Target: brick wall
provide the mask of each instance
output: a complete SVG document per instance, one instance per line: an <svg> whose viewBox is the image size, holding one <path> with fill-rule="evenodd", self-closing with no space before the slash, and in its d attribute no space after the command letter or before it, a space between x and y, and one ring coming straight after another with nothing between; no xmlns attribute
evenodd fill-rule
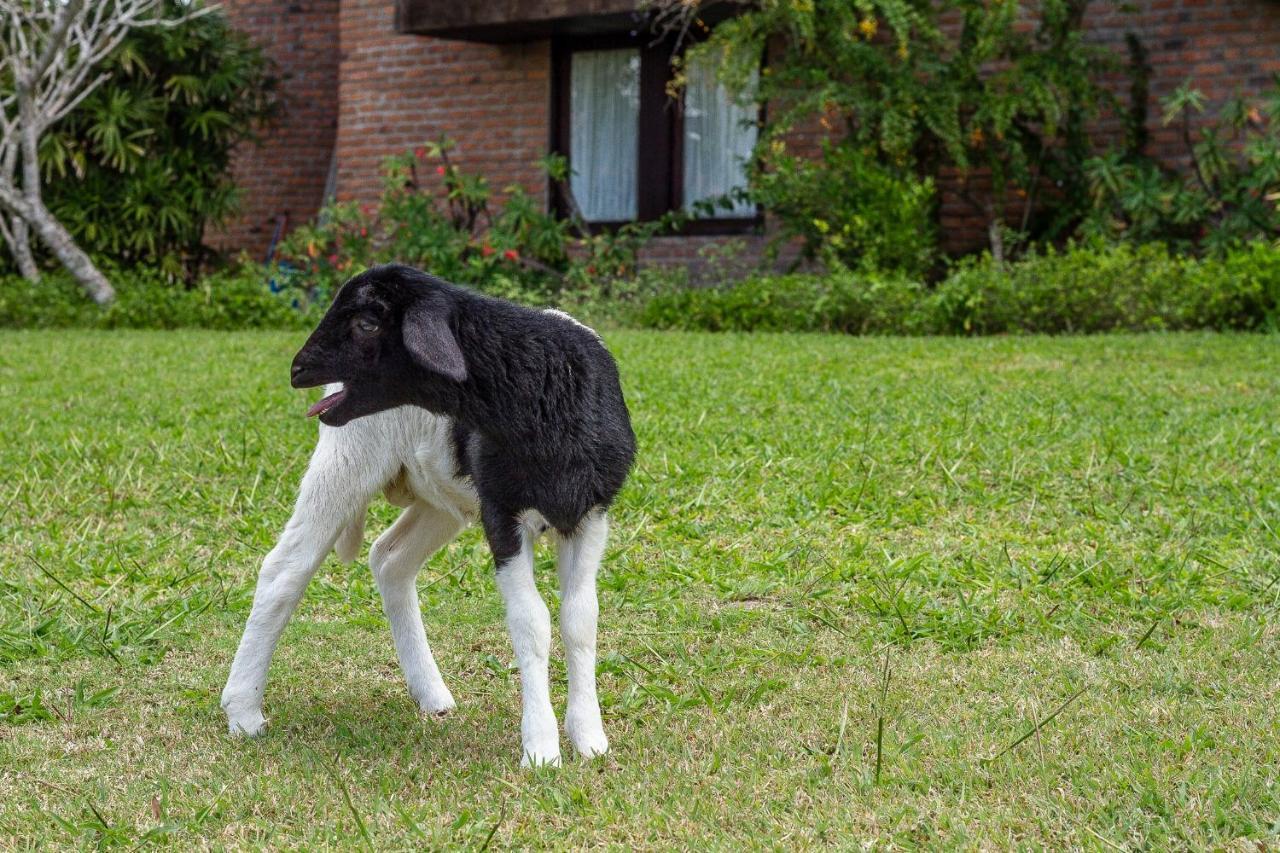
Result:
<svg viewBox="0 0 1280 853"><path fill-rule="evenodd" d="M1275 75L1280 73L1280 3L1275 0L1135 0L1132 12L1121 11L1119 0L1095 0L1085 21L1094 40L1113 49L1123 62L1128 61L1124 34L1134 32L1146 48L1151 71L1148 111L1149 142L1147 153L1172 166L1183 167L1189 163L1179 126L1162 127L1160 101L1188 78L1207 95L1208 105L1204 120L1209 120L1223 102L1238 92L1253 96L1269 88ZM956 178L943 175L941 199L942 234L946 250L959 253L987 247L984 221L955 193ZM1117 119L1103 119L1099 129L1102 138L1117 138L1120 125ZM1113 82L1124 106L1128 106L1128 75L1120 75Z"/></svg>
<svg viewBox="0 0 1280 853"><path fill-rule="evenodd" d="M229 249L245 249L255 256L264 255L279 216L287 215L290 226L309 220L319 209L330 167L337 124L338 56L337 44L339 0L297 0L293 2L271 2L267 0L224 0L222 5L233 25L251 34L275 64L280 81L281 114L276 124L265 133L262 147L246 147L235 159L234 173L242 194L241 214L223 230L208 237L213 245Z"/></svg>
<svg viewBox="0 0 1280 853"><path fill-rule="evenodd" d="M397 34L394 29L394 3L389 0L343 0L339 29L342 51L339 94L340 114L338 137L338 198L373 202L381 191L380 166L383 158L445 135L458 143L452 157L463 170L484 174L495 189L515 183L544 199L547 185L536 163L549 147L550 75L550 46L546 41L498 46Z"/></svg>
<svg viewBox="0 0 1280 853"><path fill-rule="evenodd" d="M284 71L286 115L264 150L245 152L236 169L248 203L243 217L229 229L221 243L261 250L269 236L275 213L287 210L293 224L309 218L318 207L328 169L330 147L336 144L338 198L373 202L379 194L381 159L446 134L457 142L456 162L467 170L487 175L495 189L515 182L542 198L547 187L535 161L549 148L550 50L547 41L498 46L397 34L392 0L334 0L289 4L226 0L234 21L260 36ZM1151 66L1150 153L1174 164L1185 160L1177 129L1160 127L1160 99L1189 76L1209 95L1211 109L1238 89L1250 94L1263 90L1280 70L1280 2L1276 0L1136 0L1136 12L1119 12L1120 0L1096 0L1087 21L1096 39L1124 55L1124 33L1134 31L1147 47ZM954 193L954 178L943 177L941 206L944 246L957 253L985 246L983 221ZM664 238L645 253L652 262L689 263L705 247L726 241L706 238ZM816 123L796 136L795 148L816 148L822 132ZM759 251L763 241L758 237L742 243L748 255Z"/></svg>

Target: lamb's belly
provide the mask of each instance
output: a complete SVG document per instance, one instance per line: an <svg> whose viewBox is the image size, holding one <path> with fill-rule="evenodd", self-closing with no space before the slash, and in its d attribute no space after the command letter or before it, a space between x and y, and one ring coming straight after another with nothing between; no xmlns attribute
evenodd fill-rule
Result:
<svg viewBox="0 0 1280 853"><path fill-rule="evenodd" d="M416 428L411 444L411 451L404 460L405 487L419 500L447 511L461 519L472 520L478 513L478 497L470 479L456 477L456 459L452 442L452 425L449 419L421 411L414 419Z"/></svg>

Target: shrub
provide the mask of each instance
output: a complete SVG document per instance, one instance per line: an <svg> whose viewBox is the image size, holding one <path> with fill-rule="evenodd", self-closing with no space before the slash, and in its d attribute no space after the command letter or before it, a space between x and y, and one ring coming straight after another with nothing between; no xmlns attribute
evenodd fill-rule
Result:
<svg viewBox="0 0 1280 853"><path fill-rule="evenodd" d="M1191 161L1190 168L1179 172L1147 157L1113 151L1086 162L1094 209L1083 225L1083 233L1131 242L1161 241L1181 251L1202 250L1221 256L1243 241L1280 238L1280 81L1255 105L1239 97L1226 102L1214 120L1193 137L1191 127L1192 115L1204 111L1205 98L1187 83L1163 100L1165 125L1177 123Z"/></svg>
<svg viewBox="0 0 1280 853"><path fill-rule="evenodd" d="M266 328L305 328L315 324L323 310L319 305L300 310L289 295L269 292L266 271L258 265L247 264L205 278L196 287L188 288L155 269L140 269L127 272L107 271L118 291L118 299L105 309L84 299L80 286L66 273L49 274L36 285L18 276L0 276L0 327L70 327L167 329L193 327L220 329Z"/></svg>
<svg viewBox="0 0 1280 853"><path fill-rule="evenodd" d="M824 262L829 268L844 267L895 272L910 276L922 277L933 264L936 242L933 182L878 163L873 155L850 144L825 144L821 158L787 155L784 143L777 141L752 169L750 197L778 220L778 233L770 245L773 250L798 238L805 258Z"/></svg>
<svg viewBox="0 0 1280 853"><path fill-rule="evenodd" d="M1005 216L1017 207L1033 237L1051 236L1074 224L1082 212L1075 200L1085 198L1082 164L1090 152L1087 122L1114 99L1101 81L1120 57L1086 39L1083 25L1091 0L973 2L969 0L767 0L716 26L702 45L691 49L715 55L722 80L732 92L768 107L758 151L767 159L772 144L797 129L819 124L838 144L867 150L874 161L926 179L951 169L961 178L960 198L987 222L994 252L1001 254ZM669 28L693 24L705 3L688 0L654 0ZM1040 222L1031 221L1037 193L1048 184L1059 189L1053 215ZM884 207L865 208L864 217L883 215ZM768 53L768 66L760 72L760 57Z"/></svg>
<svg viewBox="0 0 1280 853"><path fill-rule="evenodd" d="M652 298L636 318L640 325L656 328L719 331L817 331L862 334L914 333L927 331L926 317L920 312L926 292L924 286L905 278L890 278L844 271L828 275L796 275L750 278L734 287L691 289Z"/></svg>
<svg viewBox="0 0 1280 853"><path fill-rule="evenodd" d="M238 197L230 171L232 149L254 138L255 131L273 114L275 81L261 50L231 26L222 10L213 10L173 27L145 27L132 32L103 65L107 80L42 138L39 156L47 205L87 253L120 263L162 265L168 273L194 275L205 253L202 241L206 226L219 224L235 211ZM188 10L189 3L165 0L173 16Z"/></svg>
<svg viewBox="0 0 1280 853"><path fill-rule="evenodd" d="M1272 322L1280 294L1280 250L1265 244L1252 245L1225 260L1199 260L1171 255L1164 246L1152 244L1137 246L1127 244L1113 247L1075 245L1061 252L1050 249L1005 267L987 257L961 264L931 295L934 328L940 332L958 334L992 334L1018 332L1073 333L1191 329L1252 329Z"/></svg>
<svg viewBox="0 0 1280 853"><path fill-rule="evenodd" d="M843 272L823 277L802 275L752 278L735 287L665 293L648 301L634 319L645 327L722 331L828 331L861 334L937 334L1078 333L1196 329L1276 329L1280 324L1280 247L1260 241L1240 248L1224 258L1197 259L1173 256L1159 245L1082 245L1030 254L1013 265L998 264L989 255L963 262L933 290L909 280Z"/></svg>
<svg viewBox="0 0 1280 853"><path fill-rule="evenodd" d="M672 224L675 218L628 224L615 230L592 234L580 219L556 217L518 185L505 187L498 201L485 178L465 172L450 160L451 143L444 139L384 161L384 190L378 205L346 203L328 206L311 225L298 228L281 243L278 253L296 273L283 278L306 289L305 300L323 302L350 276L377 263L398 262L426 269L441 277L500 297L545 304L591 289L608 291L610 281L635 277L638 251L649 237ZM562 157L548 157L542 164L554 182L567 180L567 165ZM420 169L435 173L434 189L423 180Z"/></svg>

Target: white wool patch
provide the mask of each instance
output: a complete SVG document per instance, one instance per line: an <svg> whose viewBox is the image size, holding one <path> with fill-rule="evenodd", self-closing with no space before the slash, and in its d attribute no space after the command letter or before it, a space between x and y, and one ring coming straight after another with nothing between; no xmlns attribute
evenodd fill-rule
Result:
<svg viewBox="0 0 1280 853"><path fill-rule="evenodd" d="M598 332L567 313L558 309L549 309L543 309L544 313L560 317L589 332L598 340L602 340Z"/></svg>

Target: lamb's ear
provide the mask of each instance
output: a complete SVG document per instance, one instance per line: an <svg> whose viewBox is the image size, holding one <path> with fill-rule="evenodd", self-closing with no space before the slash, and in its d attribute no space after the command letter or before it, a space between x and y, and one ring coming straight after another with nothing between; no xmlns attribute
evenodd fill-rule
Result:
<svg viewBox="0 0 1280 853"><path fill-rule="evenodd" d="M421 367L436 372L461 383L468 377L463 354L444 317L425 304L425 300L419 300L408 307L403 318L402 331L403 341L411 356Z"/></svg>

